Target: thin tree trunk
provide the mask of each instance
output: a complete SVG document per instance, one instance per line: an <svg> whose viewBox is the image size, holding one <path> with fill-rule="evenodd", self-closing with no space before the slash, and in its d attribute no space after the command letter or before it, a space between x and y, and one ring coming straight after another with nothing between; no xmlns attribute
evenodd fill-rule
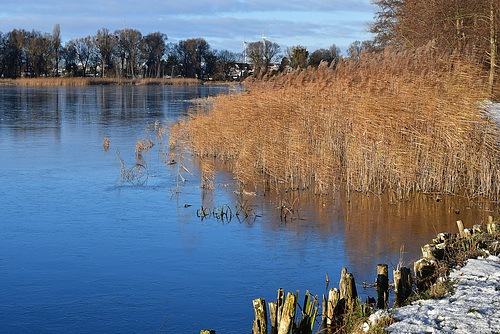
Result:
<svg viewBox="0 0 500 334"><path fill-rule="evenodd" d="M496 0L490 0L490 47L491 45L490 52L490 60L489 83L489 87L490 93L493 93L494 81L495 80L496 60L497 53L496 46L495 20L494 4L492 3Z"/></svg>

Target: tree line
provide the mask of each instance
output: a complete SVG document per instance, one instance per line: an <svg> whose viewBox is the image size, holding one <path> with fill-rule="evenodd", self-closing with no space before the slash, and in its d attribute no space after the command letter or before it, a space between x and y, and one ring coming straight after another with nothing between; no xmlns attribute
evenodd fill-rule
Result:
<svg viewBox="0 0 500 334"><path fill-rule="evenodd" d="M112 32L105 28L98 30L95 35L70 40L64 45L61 40L60 29L58 23L50 34L34 30L15 29L7 33L0 32L0 78L35 77L59 76L63 75L77 77L90 76L135 78L140 77L173 77L180 76L190 78L225 80L231 79L238 63L241 71L251 69L258 72L268 69L271 64L278 63L281 71L289 67L300 68L308 66L318 66L322 61L330 64L340 58L340 49L334 45L327 49L319 49L310 54L305 47L297 46L286 49L284 58L278 43L267 40L253 42L246 45L243 54L224 50L214 50L204 38L195 38L182 40L177 43L168 43L168 38L166 34L159 32L150 33L146 35L135 29L123 29Z"/></svg>
<svg viewBox="0 0 500 334"><path fill-rule="evenodd" d="M241 55L225 50L219 51L213 50L203 38L195 38L183 40L177 43L167 43L168 39L166 34L159 32L150 33L146 35L135 29L124 29L111 32L105 28L99 29L95 35L71 40L62 45L59 25L55 25L52 34L33 30L15 29L7 33L0 33L0 77L7 78L51 76L75 76L129 77L127 78L146 77L180 76L195 78L215 77L217 79L226 80L230 74L230 69L239 59Z"/></svg>

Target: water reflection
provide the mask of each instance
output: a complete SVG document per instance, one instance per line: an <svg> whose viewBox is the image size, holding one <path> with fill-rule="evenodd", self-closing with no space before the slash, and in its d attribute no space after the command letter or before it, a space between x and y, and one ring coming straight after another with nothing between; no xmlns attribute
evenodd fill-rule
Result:
<svg viewBox="0 0 500 334"><path fill-rule="evenodd" d="M245 197L258 210L263 212L263 229L275 232L285 230L295 233L297 237L289 241L308 248L308 241L323 243L333 240L342 245L345 257L345 263L355 275L358 282L373 282L376 277L376 264L383 263L396 266L401 259L406 266L412 267L413 262L421 257L421 246L429 242L440 232L457 232L456 221L463 220L468 227L486 222L488 215L499 215L498 205L492 202L478 202L458 196L442 196L419 194L412 196L408 201L392 202L389 196L370 196L352 192L348 199L345 193L339 192L332 196L320 196L307 192L282 192L278 194L267 194L267 196ZM291 202L296 201L294 218L284 222L280 217L279 202L285 197ZM317 256L335 256L327 248ZM324 268L325 271L331 272L337 268Z"/></svg>
<svg viewBox="0 0 500 334"><path fill-rule="evenodd" d="M2 87L0 105L1 119L0 126L9 126L18 131L44 131L48 129L59 128L63 122L83 124L99 124L106 127L120 127L126 125L136 125L144 128L144 122L151 119L174 118L187 113L191 98L204 97L220 92L220 87L178 86L93 86L79 87L63 86L61 87L37 88L12 88Z"/></svg>

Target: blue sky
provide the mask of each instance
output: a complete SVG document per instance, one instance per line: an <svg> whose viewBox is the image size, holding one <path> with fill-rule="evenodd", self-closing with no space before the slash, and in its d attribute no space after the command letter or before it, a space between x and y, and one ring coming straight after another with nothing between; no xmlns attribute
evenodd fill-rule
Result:
<svg viewBox="0 0 500 334"><path fill-rule="evenodd" d="M124 27L136 29L145 34L158 31L166 34L171 42L197 37L205 38L214 49L226 49L236 52L242 52L244 39L248 42L260 40L263 32L268 39L281 45L283 49L295 45L305 46L311 52L319 48L326 48L335 43L343 52L352 41L371 39L370 35L366 30L366 23L372 20L375 7L370 4L370 0L314 0L310 1L290 0L214 0L210 1L194 0L143 0L139 1L121 0L85 0L81 1L65 0L23 0L17 1L1 0L0 13L0 31L4 33L19 28L51 33L55 24L60 24L62 40L66 42L71 39L93 35L103 27L113 31Z"/></svg>

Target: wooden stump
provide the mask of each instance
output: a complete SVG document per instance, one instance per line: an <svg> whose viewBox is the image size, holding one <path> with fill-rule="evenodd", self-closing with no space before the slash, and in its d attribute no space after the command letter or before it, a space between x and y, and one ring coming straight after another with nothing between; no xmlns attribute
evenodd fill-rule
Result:
<svg viewBox="0 0 500 334"><path fill-rule="evenodd" d="M271 334L276 334L277 332L277 302L269 302L268 304L269 314L271 322Z"/></svg>
<svg viewBox="0 0 500 334"><path fill-rule="evenodd" d="M327 316L328 302L327 298L324 293L323 295L322 306L322 325L321 323L322 328L326 328L327 327L327 323L328 315Z"/></svg>
<svg viewBox="0 0 500 334"><path fill-rule="evenodd" d="M389 285L388 272L388 264L379 264L377 267L377 281L376 279L377 285L377 308L382 309L388 307L388 289Z"/></svg>
<svg viewBox="0 0 500 334"><path fill-rule="evenodd" d="M436 238L434 240L433 238L433 243L436 244L443 243L447 240L449 239L450 235L447 233L438 233Z"/></svg>
<svg viewBox="0 0 500 334"><path fill-rule="evenodd" d="M346 286L347 286L345 299L347 307L350 309L352 309L356 301L357 297L357 290L355 284L354 275L353 277L352 273L347 273L346 276Z"/></svg>
<svg viewBox="0 0 500 334"><path fill-rule="evenodd" d="M495 223L494 222L494 217L490 215L489 217L488 215L487 232L490 234L492 234L499 231L499 225Z"/></svg>
<svg viewBox="0 0 500 334"><path fill-rule="evenodd" d="M422 254L422 257L429 260L436 260L434 254L434 246L430 244L427 244L421 247Z"/></svg>
<svg viewBox="0 0 500 334"><path fill-rule="evenodd" d="M283 309L283 311L280 322L278 326L278 334L288 334L292 328L295 314L296 310L298 291L296 295L291 292L290 291L287 295L285 303Z"/></svg>
<svg viewBox="0 0 500 334"><path fill-rule="evenodd" d="M267 314L266 303L264 299L260 298L253 300L253 304L255 313L255 319L253 323L253 334L267 334Z"/></svg>
<svg viewBox="0 0 500 334"><path fill-rule="evenodd" d="M347 293L347 284L346 280L347 270L345 267L343 267L341 273L341 278L339 283L340 299L345 299L345 297Z"/></svg>
<svg viewBox="0 0 500 334"><path fill-rule="evenodd" d="M464 236L464 229L463 222L462 220L458 220L456 221L459 232L460 239L461 238L465 237Z"/></svg>
<svg viewBox="0 0 500 334"><path fill-rule="evenodd" d="M410 269L403 266L400 270L396 270L393 272L395 284L395 304L399 306L403 304L406 299L407 299L411 292L411 278Z"/></svg>
<svg viewBox="0 0 500 334"><path fill-rule="evenodd" d="M338 324L339 320L338 318L341 313L342 308L340 304L341 300L340 295L340 291L335 288L331 288L328 295L327 318L327 328L329 328L329 332L331 332L332 327L333 327Z"/></svg>
<svg viewBox="0 0 500 334"><path fill-rule="evenodd" d="M278 325L280 324L283 311L283 309L285 301L285 290L281 288L278 290L277 303L277 309L276 322L276 326L280 326Z"/></svg>
<svg viewBox="0 0 500 334"><path fill-rule="evenodd" d="M414 263L414 270L416 278L416 288L421 291L429 286L433 283L433 278L435 271L434 261L423 258Z"/></svg>

